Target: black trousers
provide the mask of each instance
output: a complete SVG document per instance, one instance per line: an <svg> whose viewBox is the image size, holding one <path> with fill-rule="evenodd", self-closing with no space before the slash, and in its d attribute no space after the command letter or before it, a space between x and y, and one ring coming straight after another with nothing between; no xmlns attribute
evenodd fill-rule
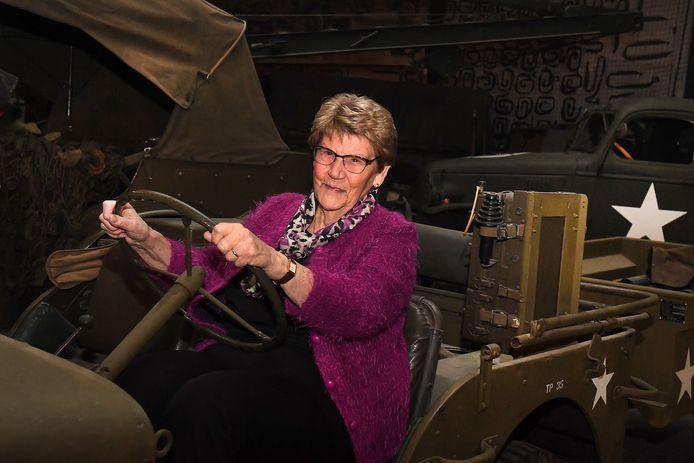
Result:
<svg viewBox="0 0 694 463"><path fill-rule="evenodd" d="M166 428L172 431L174 438L173 446L166 460L175 463L212 462L329 462L333 463L352 462L354 458L350 439L341 415L325 390L320 374L311 356L291 345L263 353L242 352L224 345L215 345L202 352L182 351L160 352L147 354L127 368L115 382L133 396L147 413L156 429Z"/></svg>

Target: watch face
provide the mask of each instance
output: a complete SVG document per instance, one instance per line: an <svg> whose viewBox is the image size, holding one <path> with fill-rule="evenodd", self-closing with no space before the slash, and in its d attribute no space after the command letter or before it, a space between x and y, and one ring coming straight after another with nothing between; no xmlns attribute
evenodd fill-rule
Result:
<svg viewBox="0 0 694 463"><path fill-rule="evenodd" d="M285 283L292 279L295 276L297 268L297 262L293 259L290 258L287 272L283 277L276 281L281 284Z"/></svg>

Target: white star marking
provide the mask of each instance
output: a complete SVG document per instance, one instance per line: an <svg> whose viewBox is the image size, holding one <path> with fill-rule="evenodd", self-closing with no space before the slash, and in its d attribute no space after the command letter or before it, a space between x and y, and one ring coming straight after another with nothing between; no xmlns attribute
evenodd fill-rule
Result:
<svg viewBox="0 0 694 463"><path fill-rule="evenodd" d="M691 364L690 357L690 351L688 348L685 364L683 369L676 372L675 373L681 383L681 387L677 403L679 404L680 401L686 392L692 399L692 379L694 376L694 365Z"/></svg>
<svg viewBox="0 0 694 463"><path fill-rule="evenodd" d="M593 409L594 409L599 400L602 399L606 406L607 404L607 387L613 376L614 372L608 374L606 366L606 357L603 363L605 367L605 371L604 371L602 376L596 378L592 378L592 382L593 382L596 388L596 393L593 404Z"/></svg>
<svg viewBox="0 0 694 463"><path fill-rule="evenodd" d="M640 207L632 207L611 205L615 210L631 222L631 226L626 236L636 238L648 237L652 240L660 241L664 241L663 226L686 214L686 211L663 210L659 209L654 184L651 183L648 191Z"/></svg>

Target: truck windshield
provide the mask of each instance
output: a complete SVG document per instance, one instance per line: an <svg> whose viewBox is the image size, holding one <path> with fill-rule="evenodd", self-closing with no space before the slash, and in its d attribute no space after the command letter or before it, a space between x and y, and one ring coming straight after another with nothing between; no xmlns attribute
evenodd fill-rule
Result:
<svg viewBox="0 0 694 463"><path fill-rule="evenodd" d="M615 117L615 113L604 110L597 110L586 114L577 126L576 131L567 149L572 150L588 152L593 152L606 135L607 129L611 124Z"/></svg>

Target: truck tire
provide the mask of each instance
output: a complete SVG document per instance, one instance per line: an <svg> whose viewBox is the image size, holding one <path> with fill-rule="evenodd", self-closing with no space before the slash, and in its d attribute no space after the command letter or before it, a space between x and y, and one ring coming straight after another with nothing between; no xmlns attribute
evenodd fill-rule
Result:
<svg viewBox="0 0 694 463"><path fill-rule="evenodd" d="M516 440L512 440L505 446L494 463L575 463L579 461L559 456L547 450L524 441Z"/></svg>

